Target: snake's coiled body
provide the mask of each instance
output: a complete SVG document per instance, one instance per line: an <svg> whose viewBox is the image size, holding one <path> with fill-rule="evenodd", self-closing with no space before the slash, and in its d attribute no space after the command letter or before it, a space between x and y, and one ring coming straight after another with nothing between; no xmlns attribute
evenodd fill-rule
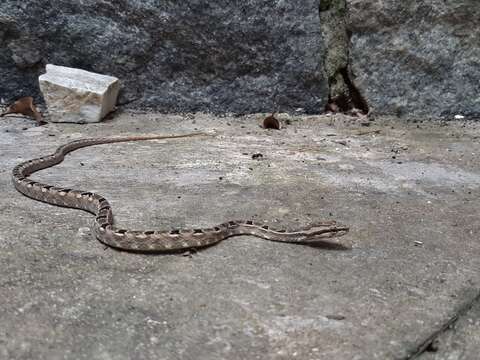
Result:
<svg viewBox="0 0 480 360"><path fill-rule="evenodd" d="M251 221L231 221L211 228L167 231L135 231L120 229L114 226L112 209L107 200L98 194L79 190L60 188L50 185L30 180L28 177L35 172L61 163L67 153L84 147L102 144L133 141L161 139L171 139L207 135L209 133L192 133L183 135L163 136L159 135L85 139L73 141L59 147L54 154L49 155L21 163L13 169L13 182L16 189L23 194L33 199L54 205L85 210L95 215L94 232L97 239L106 245L123 250L160 252L209 246L229 237L239 235L250 235L273 241L293 243L303 243L313 241L326 241L323 239L343 235L348 231L348 227L338 225L334 222L328 222L297 231L291 232L271 229L267 226L256 224ZM331 242L338 245L342 243L336 242Z"/></svg>

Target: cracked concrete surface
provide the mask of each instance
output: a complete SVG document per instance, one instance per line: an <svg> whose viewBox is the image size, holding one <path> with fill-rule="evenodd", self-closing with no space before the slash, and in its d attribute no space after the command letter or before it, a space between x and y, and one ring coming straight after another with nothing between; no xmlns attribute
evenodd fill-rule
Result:
<svg viewBox="0 0 480 360"><path fill-rule="evenodd" d="M475 298L480 288L479 200L480 174L479 123L411 123L382 118L371 122L340 116L281 117L286 125L281 131L259 129L260 115L221 118L203 114L171 115L120 111L107 122L89 125L53 124L35 128L30 121L11 116L0 121L0 209L0 271L0 359L408 359L428 337L454 316L460 306ZM91 147L74 152L62 164L33 175L44 182L99 192L111 202L119 225L138 229L212 225L234 218L261 219L276 226L295 227L323 219L335 219L352 227L347 239L353 243L352 249L343 251L274 243L250 237L233 238L195 254L145 255L114 251L91 237L92 216L85 212L42 204L17 194L10 182L10 171L17 162L51 152L60 144L82 137L143 133L183 133L196 129L218 129L217 138L142 142ZM474 355L479 353L478 335L465 336L458 334ZM451 342L446 340L434 355L436 359L450 359ZM263 153L262 161L252 159L253 153ZM462 316L457 325L469 322Z"/></svg>
<svg viewBox="0 0 480 360"><path fill-rule="evenodd" d="M459 308L457 312L450 320L445 323L443 328L438 333L434 333L423 345L419 350L417 357L411 357L423 360L434 360L477 359L480 348L480 294L479 292L473 300L467 302L463 307Z"/></svg>

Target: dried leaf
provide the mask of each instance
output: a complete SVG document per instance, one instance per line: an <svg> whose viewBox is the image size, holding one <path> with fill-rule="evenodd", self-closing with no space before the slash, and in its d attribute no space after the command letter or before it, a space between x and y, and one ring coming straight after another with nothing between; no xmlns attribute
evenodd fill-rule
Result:
<svg viewBox="0 0 480 360"><path fill-rule="evenodd" d="M0 113L0 117L4 116L8 114L21 114L35 119L38 125L40 125L43 123L41 114L38 111L33 103L33 97L24 97L19 99L9 106L5 112L1 114Z"/></svg>
<svg viewBox="0 0 480 360"><path fill-rule="evenodd" d="M268 129L274 129L279 130L280 128L280 122L273 116L275 115L273 112L273 114L267 117L263 120L263 128Z"/></svg>

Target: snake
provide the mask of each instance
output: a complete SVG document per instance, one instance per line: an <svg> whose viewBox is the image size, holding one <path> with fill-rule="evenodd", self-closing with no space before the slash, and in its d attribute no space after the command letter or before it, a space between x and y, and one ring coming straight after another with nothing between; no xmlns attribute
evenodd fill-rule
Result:
<svg viewBox="0 0 480 360"><path fill-rule="evenodd" d="M175 229L164 231L141 231L124 229L115 226L112 208L107 200L97 193L54 186L31 180L29 176L38 171L61 163L64 159L65 155L78 149L96 145L135 141L177 139L201 136L212 136L210 132L195 132L186 134L172 135L148 135L87 138L72 141L58 147L56 151L52 154L22 162L15 166L12 172L12 180L15 188L22 194L35 200L57 206L84 210L94 215L93 233L100 242L115 249L136 252L163 252L194 249L210 246L232 236L247 235L278 242L307 244L320 242L326 245L343 246L336 238L347 233L350 229L333 221L328 221L316 224L296 231L276 230L257 221L245 220L229 221L210 228Z"/></svg>

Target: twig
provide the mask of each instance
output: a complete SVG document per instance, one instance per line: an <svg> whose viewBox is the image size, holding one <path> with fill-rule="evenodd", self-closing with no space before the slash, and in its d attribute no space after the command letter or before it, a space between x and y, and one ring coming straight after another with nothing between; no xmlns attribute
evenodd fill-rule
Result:
<svg viewBox="0 0 480 360"><path fill-rule="evenodd" d="M379 129L375 130L361 131L360 131L354 134L360 136L364 135L373 134L377 134L381 133L381 130Z"/></svg>

